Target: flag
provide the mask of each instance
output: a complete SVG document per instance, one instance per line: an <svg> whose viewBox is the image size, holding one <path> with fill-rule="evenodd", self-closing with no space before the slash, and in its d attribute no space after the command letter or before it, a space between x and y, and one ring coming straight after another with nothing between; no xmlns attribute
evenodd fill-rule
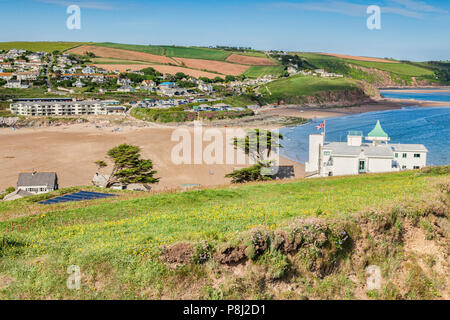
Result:
<svg viewBox="0 0 450 320"><path fill-rule="evenodd" d="M317 130L320 130L324 128L325 126L325 122L321 123L320 125L316 126Z"/></svg>

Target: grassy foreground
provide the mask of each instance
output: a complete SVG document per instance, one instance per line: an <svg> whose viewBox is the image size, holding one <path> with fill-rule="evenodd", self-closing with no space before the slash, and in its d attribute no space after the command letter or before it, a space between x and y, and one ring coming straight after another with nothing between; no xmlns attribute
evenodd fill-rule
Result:
<svg viewBox="0 0 450 320"><path fill-rule="evenodd" d="M423 271L417 257L405 252L401 235L411 228L444 245L448 239L448 200L449 177L448 170L441 174L410 172L298 181L286 183L269 183L152 195L125 193L114 199L44 206L38 204L31 198L0 204L0 299L24 298L29 299L65 298L86 299L182 299L317 298L409 298L433 299L445 296L446 283L435 271ZM367 293L363 290L365 266L374 263L379 264L386 280L381 290ZM66 287L67 267L75 264L81 268L81 290L70 290ZM445 246L433 257L428 258L429 263L441 266L439 255L445 251ZM397 276L401 269L405 277L400 284Z"/></svg>

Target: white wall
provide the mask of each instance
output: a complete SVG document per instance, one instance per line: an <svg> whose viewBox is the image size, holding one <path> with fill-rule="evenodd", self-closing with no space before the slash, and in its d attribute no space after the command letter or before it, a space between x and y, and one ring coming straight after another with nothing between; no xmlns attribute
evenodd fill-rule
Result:
<svg viewBox="0 0 450 320"><path fill-rule="evenodd" d="M403 170L411 170L415 168L413 167L417 167L421 168L425 166L426 166L427 157L427 153L423 152L396 152L394 153L398 153L398 158L394 158L394 159L398 164L400 169ZM415 159L414 154L420 154L420 158L416 158ZM407 157L403 158L403 153L406 153Z"/></svg>
<svg viewBox="0 0 450 320"><path fill-rule="evenodd" d="M378 158L369 158L367 162L368 173L375 173L388 172L393 171L392 166L392 159Z"/></svg>
<svg viewBox="0 0 450 320"><path fill-rule="evenodd" d="M346 175L355 175L359 174L359 158L355 157L345 157L333 156L333 175L335 176Z"/></svg>
<svg viewBox="0 0 450 320"><path fill-rule="evenodd" d="M311 134L309 137L309 160L305 165L305 171L308 172L313 172L319 170L318 166L319 158L319 151L320 147L318 146L323 146L324 142L324 136L321 134Z"/></svg>

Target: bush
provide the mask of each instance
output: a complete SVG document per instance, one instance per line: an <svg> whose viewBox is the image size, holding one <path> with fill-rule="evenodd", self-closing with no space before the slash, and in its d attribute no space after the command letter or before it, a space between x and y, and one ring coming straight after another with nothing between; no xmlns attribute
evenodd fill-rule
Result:
<svg viewBox="0 0 450 320"><path fill-rule="evenodd" d="M268 176L261 175L261 171L263 167L261 164L256 164L250 167L237 170L225 176L226 178L230 178L232 179L231 183L235 184L240 183L245 183L255 181L263 181L272 180L272 177Z"/></svg>
<svg viewBox="0 0 450 320"><path fill-rule="evenodd" d="M203 264L210 260L211 257L212 247L208 242L204 241L200 242L202 243L197 244L193 257L193 259L194 263L199 264Z"/></svg>
<svg viewBox="0 0 450 320"><path fill-rule="evenodd" d="M266 230L257 230L252 232L250 242L246 250L246 256L252 260L254 261L258 259L269 248L270 244L270 237Z"/></svg>
<svg viewBox="0 0 450 320"><path fill-rule="evenodd" d="M7 195L15 191L15 188L13 187L9 187L4 191L6 192L0 195L0 200L1 200Z"/></svg>
<svg viewBox="0 0 450 320"><path fill-rule="evenodd" d="M422 168L420 172L423 174L438 175L446 175L450 174L450 166L446 165L448 166L429 167L426 167Z"/></svg>
<svg viewBox="0 0 450 320"><path fill-rule="evenodd" d="M286 273L289 268L289 263L286 256L281 252L277 250L271 250L266 253L259 258L258 263L259 264L267 267L267 275L270 279L275 280L281 279Z"/></svg>

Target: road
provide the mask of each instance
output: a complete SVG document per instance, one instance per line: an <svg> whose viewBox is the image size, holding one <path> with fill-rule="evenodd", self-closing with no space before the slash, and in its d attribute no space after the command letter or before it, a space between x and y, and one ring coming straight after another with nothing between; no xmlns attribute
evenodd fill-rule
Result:
<svg viewBox="0 0 450 320"><path fill-rule="evenodd" d="M51 84L49 72L49 69L53 61L53 54L51 54L49 59L49 63L46 65L45 70L45 74L47 86L50 92L51 90Z"/></svg>

